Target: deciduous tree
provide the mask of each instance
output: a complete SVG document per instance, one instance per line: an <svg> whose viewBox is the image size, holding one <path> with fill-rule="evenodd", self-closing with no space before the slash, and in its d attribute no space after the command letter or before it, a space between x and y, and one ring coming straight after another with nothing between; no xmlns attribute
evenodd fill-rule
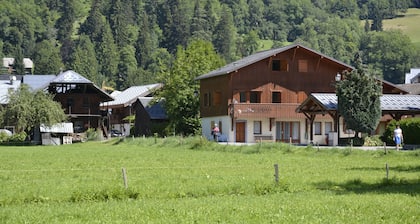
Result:
<svg viewBox="0 0 420 224"><path fill-rule="evenodd" d="M199 75L204 74L220 66L225 62L218 56L210 42L199 40L191 42L186 49L179 47L177 53L174 63L172 68L163 67L159 75L159 81L165 84L164 85L163 89L158 95L159 98L165 98L165 108L170 120L171 130L175 130L178 133L186 135L195 134L199 133L200 126L199 107L199 97L194 93L197 93L199 87L195 79Z"/></svg>

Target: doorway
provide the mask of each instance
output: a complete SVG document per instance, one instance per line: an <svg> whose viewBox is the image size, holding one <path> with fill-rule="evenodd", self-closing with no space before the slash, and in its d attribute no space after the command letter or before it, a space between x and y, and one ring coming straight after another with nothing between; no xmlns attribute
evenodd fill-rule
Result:
<svg viewBox="0 0 420 224"><path fill-rule="evenodd" d="M246 122L242 121L243 122L236 122L236 142L245 142L245 140Z"/></svg>

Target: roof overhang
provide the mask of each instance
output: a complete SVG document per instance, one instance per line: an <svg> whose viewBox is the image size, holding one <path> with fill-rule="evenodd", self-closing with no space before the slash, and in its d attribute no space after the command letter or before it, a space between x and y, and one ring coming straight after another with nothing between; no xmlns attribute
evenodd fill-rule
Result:
<svg viewBox="0 0 420 224"><path fill-rule="evenodd" d="M420 95L407 95L389 94L385 94L380 97L381 103L382 115L389 114L394 118L399 118L404 115L416 115L420 114ZM296 108L296 113L304 113L308 118L320 114L329 114L333 116L337 114L337 107L338 103L336 94L332 93L312 93L301 105Z"/></svg>

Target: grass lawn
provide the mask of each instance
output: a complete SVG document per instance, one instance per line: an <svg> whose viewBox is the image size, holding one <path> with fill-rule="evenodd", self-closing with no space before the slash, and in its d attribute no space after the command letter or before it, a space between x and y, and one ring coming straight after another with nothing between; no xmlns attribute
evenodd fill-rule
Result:
<svg viewBox="0 0 420 224"><path fill-rule="evenodd" d="M420 218L420 151L391 151L386 155L382 150L368 151L344 149L318 149L310 147L295 147L278 143L248 146L221 145L195 138L172 138L162 139L144 138L82 143L58 146L36 146L24 147L0 146L0 223L417 223ZM128 190L123 186L122 167L127 170ZM279 165L279 184L274 181L274 163ZM389 164L389 174L386 180L385 164Z"/></svg>
<svg viewBox="0 0 420 224"><path fill-rule="evenodd" d="M385 20L383 22L383 26L384 30L395 29L399 29L405 34L409 36L412 41L415 45L420 47L420 28L419 24L420 18L420 9L416 8L411 8L402 16L397 18Z"/></svg>

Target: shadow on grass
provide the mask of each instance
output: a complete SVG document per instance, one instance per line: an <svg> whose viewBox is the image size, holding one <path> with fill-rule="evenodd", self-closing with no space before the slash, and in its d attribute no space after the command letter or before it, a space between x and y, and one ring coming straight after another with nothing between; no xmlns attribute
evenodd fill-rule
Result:
<svg viewBox="0 0 420 224"><path fill-rule="evenodd" d="M400 179L393 177L395 178L387 179L385 178L375 183L370 183L364 182L359 179L350 180L346 182L341 183L326 181L315 183L317 189L336 192L338 194L355 193L360 194L375 193L379 194L394 193L408 194L414 196L420 195L420 179L412 180L404 179Z"/></svg>
<svg viewBox="0 0 420 224"><path fill-rule="evenodd" d="M398 166L394 167L390 166L389 169L390 171L405 172L420 172L420 165L416 166ZM386 169L385 166L383 167L358 167L348 168L348 170L365 171L382 171L383 169L384 173Z"/></svg>

